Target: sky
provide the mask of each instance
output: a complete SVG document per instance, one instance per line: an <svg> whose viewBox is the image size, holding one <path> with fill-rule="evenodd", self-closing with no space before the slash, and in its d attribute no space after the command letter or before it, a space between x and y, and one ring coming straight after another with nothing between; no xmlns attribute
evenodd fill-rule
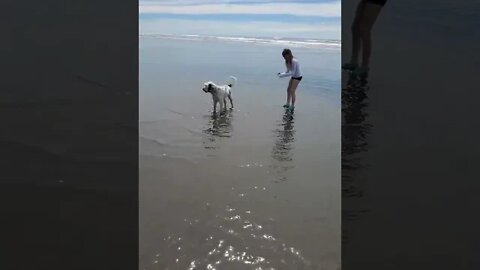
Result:
<svg viewBox="0 0 480 270"><path fill-rule="evenodd" d="M225 36L270 37L297 38L326 39L335 39L340 40L341 34L341 0L279 0L275 1L269 0L237 0L233 1L209 0L139 0L140 34L187 34Z"/></svg>

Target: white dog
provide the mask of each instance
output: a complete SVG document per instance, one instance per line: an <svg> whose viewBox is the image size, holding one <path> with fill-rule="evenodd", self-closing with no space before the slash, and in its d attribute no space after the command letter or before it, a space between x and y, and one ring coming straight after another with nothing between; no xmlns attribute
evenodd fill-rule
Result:
<svg viewBox="0 0 480 270"><path fill-rule="evenodd" d="M204 87L201 89L206 93L211 93L213 101L214 113L216 112L216 107L218 102L220 105L220 110L221 114L226 108L227 103L226 99L228 98L230 101L232 109L233 107L233 102L231 94L231 90L234 86L237 80L234 76L230 76L230 80L231 80L228 84L224 85L217 85L211 81L207 82L204 83Z"/></svg>

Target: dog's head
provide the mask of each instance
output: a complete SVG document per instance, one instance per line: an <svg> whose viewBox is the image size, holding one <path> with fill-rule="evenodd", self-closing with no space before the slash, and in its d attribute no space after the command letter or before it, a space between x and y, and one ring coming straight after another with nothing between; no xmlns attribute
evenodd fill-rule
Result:
<svg viewBox="0 0 480 270"><path fill-rule="evenodd" d="M201 89L206 93L210 93L214 90L214 86L212 82L206 82L205 84L204 82L204 87Z"/></svg>

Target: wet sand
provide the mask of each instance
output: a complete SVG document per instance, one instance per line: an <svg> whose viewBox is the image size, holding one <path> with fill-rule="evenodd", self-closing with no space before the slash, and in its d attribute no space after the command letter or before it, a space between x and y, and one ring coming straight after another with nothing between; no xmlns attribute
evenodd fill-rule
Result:
<svg viewBox="0 0 480 270"><path fill-rule="evenodd" d="M300 83L297 108L293 116L286 115L282 107L287 81L274 77L257 83L254 79L238 75L239 82L233 93L235 108L223 116L213 116L211 96L202 92L203 80L176 75L184 81L168 80L155 80L153 61L141 64L140 129L140 257L141 269L279 269L340 269L340 113L339 98L335 102L336 94L309 93L312 81L305 80L304 89ZM277 47L258 50L282 50Z"/></svg>

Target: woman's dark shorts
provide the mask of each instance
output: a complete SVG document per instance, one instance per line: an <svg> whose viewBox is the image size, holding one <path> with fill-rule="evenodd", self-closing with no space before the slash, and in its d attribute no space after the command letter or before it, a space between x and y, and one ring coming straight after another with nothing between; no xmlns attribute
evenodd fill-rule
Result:
<svg viewBox="0 0 480 270"><path fill-rule="evenodd" d="M386 4L387 0L364 0L367 2L378 5L383 6Z"/></svg>
<svg viewBox="0 0 480 270"><path fill-rule="evenodd" d="M303 76L299 76L301 77L292 77L292 79L300 81L302 80Z"/></svg>

